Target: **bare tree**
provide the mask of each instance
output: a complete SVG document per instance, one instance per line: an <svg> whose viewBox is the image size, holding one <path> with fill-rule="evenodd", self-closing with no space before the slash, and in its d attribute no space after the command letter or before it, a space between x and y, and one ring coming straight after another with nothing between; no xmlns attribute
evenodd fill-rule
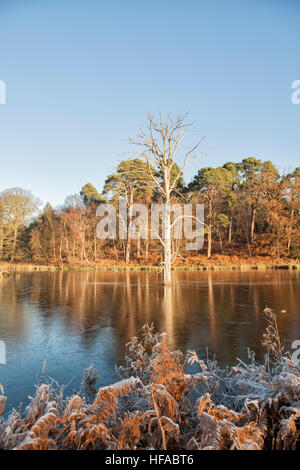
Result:
<svg viewBox="0 0 300 470"><path fill-rule="evenodd" d="M4 191L0 194L1 204L1 228L5 230L7 242L10 248L9 258L11 262L14 262L16 253L17 241L18 233L21 227L29 222L34 214L37 212L40 201L33 196L31 192L21 188L12 188ZM3 243L3 239L1 234L1 246Z"/></svg>
<svg viewBox="0 0 300 470"><path fill-rule="evenodd" d="M164 121L161 115L156 118L148 112L146 128L141 128L139 133L136 138L128 139L130 143L142 149L134 154L143 158L147 161L148 173L151 177L152 182L150 183L155 192L162 197L164 203L163 218L163 232L162 237L159 237L163 247L163 280L164 284L171 284L171 278L172 254L171 231L172 227L171 220L171 197L172 193L177 187L178 180L182 177L184 170L189 162L205 152L198 152L198 149L204 138L199 141L189 150L183 154L183 163L178 172L176 178L172 177L172 170L175 164L176 166L175 157L188 128L191 128L191 124L186 124L185 119L187 115L182 115L178 114L174 119L170 116Z"/></svg>

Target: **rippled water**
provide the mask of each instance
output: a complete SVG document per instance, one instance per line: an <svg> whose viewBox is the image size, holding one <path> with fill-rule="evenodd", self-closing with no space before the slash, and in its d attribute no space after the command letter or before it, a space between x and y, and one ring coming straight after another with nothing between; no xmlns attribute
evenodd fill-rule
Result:
<svg viewBox="0 0 300 470"><path fill-rule="evenodd" d="M207 347L222 365L235 363L237 357L247 358L246 346L256 350L259 358L262 354L260 340L264 325L261 314L265 306L273 308L278 314L280 330L289 348L293 339L300 339L300 271L279 271L223 272L175 272L171 289L160 286L160 275L156 273L64 272L26 273L0 283L0 340L6 341L7 355L7 365L0 365L0 380L8 397L8 407L15 406L22 400L25 405L27 396L34 392L34 385L40 374L43 362L47 360L47 374L61 383L69 384L66 390L69 394L80 385L83 369L93 363L100 373L101 384L107 384L116 379L114 366L123 357L126 343L147 322L153 322L157 330L168 332L171 348L195 349L204 357Z"/></svg>

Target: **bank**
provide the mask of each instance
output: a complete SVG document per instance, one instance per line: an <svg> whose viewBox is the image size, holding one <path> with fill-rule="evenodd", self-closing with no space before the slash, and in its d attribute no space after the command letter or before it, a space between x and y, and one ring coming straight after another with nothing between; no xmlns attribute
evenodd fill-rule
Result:
<svg viewBox="0 0 300 470"><path fill-rule="evenodd" d="M14 264L6 263L4 264L0 264L0 273L21 272L44 272L67 271L105 271L114 272L131 271L135 272L140 271L161 272L162 268L161 265L125 264L106 264L84 265L51 264L47 265L12 263ZM300 262L295 262L278 264L280 263L269 264L261 263L219 264L175 264L171 267L173 271L227 271L276 270L300 270Z"/></svg>

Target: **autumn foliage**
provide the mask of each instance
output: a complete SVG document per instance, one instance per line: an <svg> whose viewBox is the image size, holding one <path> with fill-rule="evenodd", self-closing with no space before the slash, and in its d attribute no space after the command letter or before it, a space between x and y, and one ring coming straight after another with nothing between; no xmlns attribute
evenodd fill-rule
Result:
<svg viewBox="0 0 300 470"><path fill-rule="evenodd" d="M185 246L186 240L172 239L172 264L192 265L205 264L229 264L258 263L271 264L289 260L297 262L300 254L300 217L300 168L282 176L270 161L262 161L251 157L243 159L240 163L227 162L221 167L201 167L190 184L186 184L177 164L173 163L170 181L176 181L176 186L170 196L170 204L197 203L204 204L204 247L199 251L186 251ZM68 196L61 207L55 209L48 203L41 212L37 212L37 202L31 194L19 188L13 188L0 193L0 261L62 266L92 266L112 264L161 265L163 258L163 248L159 240L138 238L133 240L128 236L123 239L98 239L96 229L99 219L96 214L97 209L103 202L110 202L118 210L119 197L125 199L128 211L132 203L143 203L149 210L149 226L151 203L163 203L162 198L149 183L147 164L138 158L121 161L114 174L108 176L104 186L103 195L90 183L84 185L79 194ZM155 177L159 181L159 172ZM235 262L230 261L235 256Z"/></svg>

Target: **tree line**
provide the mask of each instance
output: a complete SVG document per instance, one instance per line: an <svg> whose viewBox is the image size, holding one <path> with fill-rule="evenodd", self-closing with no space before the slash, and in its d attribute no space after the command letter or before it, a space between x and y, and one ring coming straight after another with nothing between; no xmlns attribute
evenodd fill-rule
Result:
<svg viewBox="0 0 300 470"><path fill-rule="evenodd" d="M183 260L192 255L185 250L185 241L172 238L172 215L168 209L172 204L203 203L205 208L205 244L203 249L209 259L214 253L225 254L263 255L296 258L300 256L300 167L282 176L272 162L249 157L237 162L227 162L221 166L200 168L190 183L184 181L183 173L189 161L202 153L199 149L202 139L183 156L183 164L180 168L174 159L189 125L185 123L185 116L177 116L174 120L169 118L165 121L148 114L146 130L142 130L136 138L129 140L136 148L131 157L120 162L113 174L107 176L102 192L89 183L85 184L78 193L67 197L62 207L54 208L48 203L39 211L40 203L29 191L19 188L11 188L0 193L0 261L28 261L36 263L71 264L81 263L96 264L105 259L123 262L163 262L165 269L165 282L169 281L171 265L175 260ZM124 200L128 209L128 225L132 219L131 207L133 203L143 203L150 210L152 203L164 203L167 209L163 215L164 226L169 236L162 240L136 238L132 241L128 229L125 239L102 240L97 237L96 228L99 221L96 212L98 205L109 202L117 207L120 197Z"/></svg>

